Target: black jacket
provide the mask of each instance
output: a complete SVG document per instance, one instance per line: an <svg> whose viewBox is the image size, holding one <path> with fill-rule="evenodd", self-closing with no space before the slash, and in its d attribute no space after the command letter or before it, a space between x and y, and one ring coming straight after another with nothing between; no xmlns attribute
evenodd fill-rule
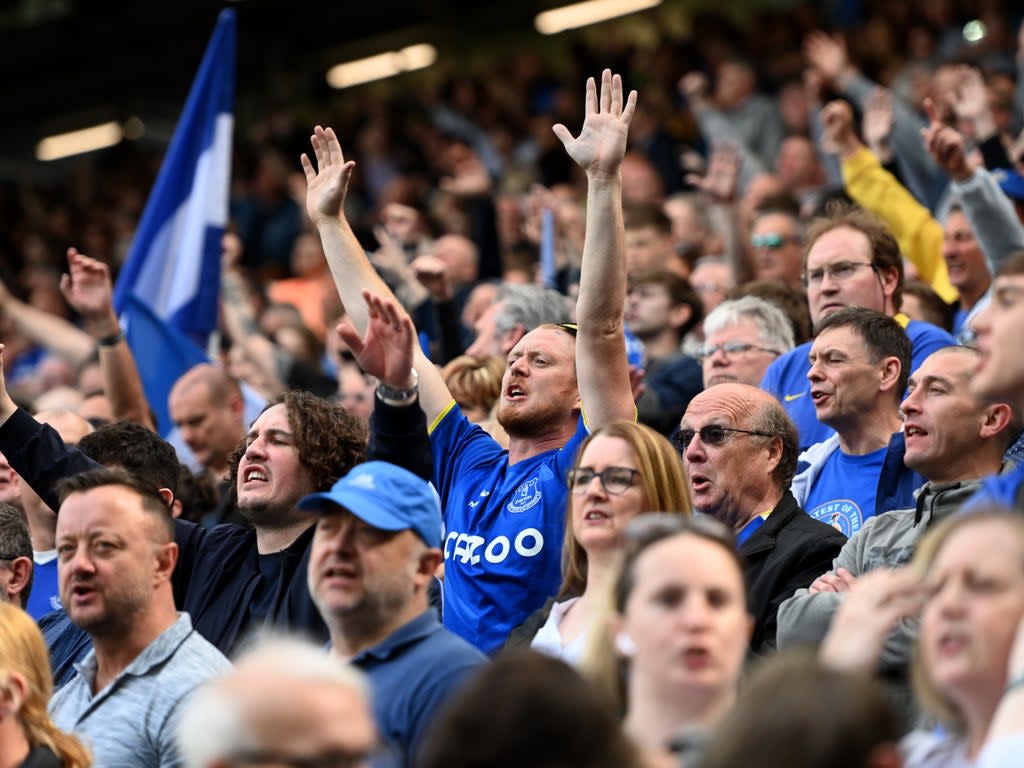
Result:
<svg viewBox="0 0 1024 768"><path fill-rule="evenodd" d="M173 578L175 600L178 608L189 613L194 627L225 654L230 654L246 629L250 602L260 576L256 552L256 535L254 529L228 524L204 528L190 522L176 520L176 538L180 551ZM55 431L19 409L0 429L0 449L11 465L52 510L59 509L54 487L61 478L99 467L75 447L66 446ZM306 571L314 528L311 524L282 554L281 572L268 610L269 623L309 634L318 642L327 642L328 632L308 591ZM418 417L420 430L410 430L406 435L407 468L429 478L429 447L424 416L419 408L404 408L411 423Z"/></svg>
<svg viewBox="0 0 1024 768"><path fill-rule="evenodd" d="M765 522L738 550L745 563L749 609L756 621L749 649L756 654L776 648L777 616L779 605L800 588L809 586L817 577L830 570L833 562L846 540L845 536L834 528L807 515L797 504L792 494L787 490Z"/></svg>

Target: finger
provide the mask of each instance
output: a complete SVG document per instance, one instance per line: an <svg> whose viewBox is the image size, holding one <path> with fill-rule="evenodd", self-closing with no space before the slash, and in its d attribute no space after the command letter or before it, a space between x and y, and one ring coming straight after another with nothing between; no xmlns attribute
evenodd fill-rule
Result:
<svg viewBox="0 0 1024 768"><path fill-rule="evenodd" d="M332 164L344 164L344 157L340 142L333 128L329 126L324 133L327 140L327 144Z"/></svg>
<svg viewBox="0 0 1024 768"><path fill-rule="evenodd" d="M357 357L362 353L364 346L362 338L350 322L345 321L338 324L336 328L336 332L343 342L352 352Z"/></svg>
<svg viewBox="0 0 1024 768"><path fill-rule="evenodd" d="M629 95L621 117L623 123L628 127L630 124L636 108L637 100L637 93L634 89Z"/></svg>
<svg viewBox="0 0 1024 768"><path fill-rule="evenodd" d="M552 129L556 136L567 150L570 147L574 140L570 131L563 124L557 124L552 127Z"/></svg>
<svg viewBox="0 0 1024 768"><path fill-rule="evenodd" d="M306 178L307 184L312 183L316 177L316 173L308 156L305 152L300 155L300 162Z"/></svg>
<svg viewBox="0 0 1024 768"><path fill-rule="evenodd" d="M931 124L935 124L939 122L938 111L933 100L929 97L925 97L923 104L928 121Z"/></svg>
<svg viewBox="0 0 1024 768"><path fill-rule="evenodd" d="M600 113L608 113L610 109L611 99L611 72L609 68L602 71L600 93Z"/></svg>
<svg viewBox="0 0 1024 768"><path fill-rule="evenodd" d="M60 276L59 284L59 288L65 299L69 299L72 286L71 278L69 274L65 273Z"/></svg>
<svg viewBox="0 0 1024 768"><path fill-rule="evenodd" d="M311 144L313 148L316 160L318 171L323 171L327 160L325 143L323 137L323 131L320 126L316 126L311 137Z"/></svg>
<svg viewBox="0 0 1024 768"><path fill-rule="evenodd" d="M622 114L623 104L623 91L621 77L619 74L613 74L611 82L611 103L610 105L612 114L617 115Z"/></svg>
<svg viewBox="0 0 1024 768"><path fill-rule="evenodd" d="M585 116L596 113L598 104L596 83L593 77L588 77L585 88Z"/></svg>

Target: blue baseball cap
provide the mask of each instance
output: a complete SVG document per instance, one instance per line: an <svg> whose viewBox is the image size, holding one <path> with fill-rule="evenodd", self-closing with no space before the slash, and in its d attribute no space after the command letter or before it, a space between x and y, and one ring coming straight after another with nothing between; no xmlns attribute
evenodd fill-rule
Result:
<svg viewBox="0 0 1024 768"><path fill-rule="evenodd" d="M298 508L309 511L321 511L328 505L338 505L373 527L387 531L413 530L429 547L440 548L442 523L439 497L431 485L413 473L387 462L373 461L358 465L335 483L329 491L307 495L299 501Z"/></svg>
<svg viewBox="0 0 1024 768"><path fill-rule="evenodd" d="M1014 170L1004 169L995 169L992 173L1004 193L1009 197L1016 200L1024 201L1024 176Z"/></svg>

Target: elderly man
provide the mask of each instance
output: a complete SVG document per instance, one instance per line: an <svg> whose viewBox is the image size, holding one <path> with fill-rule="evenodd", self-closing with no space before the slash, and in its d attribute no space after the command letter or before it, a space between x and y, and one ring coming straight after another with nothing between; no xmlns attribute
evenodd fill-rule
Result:
<svg viewBox="0 0 1024 768"><path fill-rule="evenodd" d="M756 296L747 296L739 299L722 302L704 320L705 343L699 348L697 355L702 365L704 388L728 381L758 386L771 362L794 347L794 339L792 325L782 310L775 305Z"/></svg>
<svg viewBox="0 0 1024 768"><path fill-rule="evenodd" d="M895 320L879 312L854 306L830 315L820 322L810 353L811 398L820 421L836 430L836 435L804 452L792 489L798 503L813 517L835 527L848 536L858 531L867 518L891 509L913 506L914 492L926 480L903 464L905 445L899 406L906 385L911 351L905 332Z"/></svg>
<svg viewBox="0 0 1024 768"><path fill-rule="evenodd" d="M796 430L775 398L752 386L725 382L705 391L691 401L676 437L690 481L691 498L696 509L725 523L736 533L740 553L746 564L749 610L756 620L750 648L754 653L775 647L777 606L799 588L808 585L837 555L846 537L833 528L806 516L788 490L797 464Z"/></svg>
<svg viewBox="0 0 1024 768"><path fill-rule="evenodd" d="M875 569L901 567L909 562L921 537L935 525L958 511L978 488L983 478L1001 471L1003 453L1021 426L1007 403L984 404L971 395L971 378L981 356L971 348L952 346L932 354L910 378L909 393L902 405L906 443L905 464L928 479L913 506L872 517L843 547L830 570L781 605L778 617L779 647L820 644L829 628L832 618L860 577ZM879 670L887 679L905 683L914 637L902 623L890 635L882 654Z"/></svg>
<svg viewBox="0 0 1024 768"><path fill-rule="evenodd" d="M12 603L24 608L30 595L33 578L32 548L28 527L23 514L20 510L7 503L0 502L0 601Z"/></svg>
<svg viewBox="0 0 1024 768"><path fill-rule="evenodd" d="M94 649L81 663L78 676L54 695L49 705L56 725L85 739L99 766L178 766L174 734L184 698L203 682L231 668L228 660L212 645L193 630L189 615L175 611L171 580L180 552L174 540L174 524L163 496L125 471L104 469L79 474L62 482L57 534L61 599L71 620L90 635Z"/></svg>
<svg viewBox="0 0 1024 768"><path fill-rule="evenodd" d="M575 139L564 125L555 125L555 133L587 177L588 203L576 327L543 325L522 337L509 352L497 418L510 438L507 451L464 417L434 366L417 350L415 358L395 344L372 365L358 336L369 326L371 316L386 313L390 333L410 335L412 325L387 306L387 290L367 259L343 213L343 199L354 164L345 161L335 133L318 127L313 138L317 169L306 155L302 157L308 184L307 213L318 228L340 294L354 325L344 339L359 356L361 365L380 380L379 400L396 411L422 410L429 425L434 461L434 483L441 495L446 528L444 596L444 625L486 652L499 649L507 635L558 588L567 486L563 479L588 429L635 416L623 331L626 277L622 220L622 183L620 169L636 101L635 93L625 96L620 78L604 70L599 90L593 78L587 84L584 128ZM374 418L375 439L387 430L409 443L409 426L382 423L388 411L379 409Z"/></svg>
<svg viewBox="0 0 1024 768"><path fill-rule="evenodd" d="M304 497L299 507L320 514L314 536L308 572L309 590L330 631L332 653L364 671L370 680L374 710L381 737L400 751L405 765L412 765L427 725L445 700L486 657L460 637L443 628L428 603L427 591L442 560L440 502L427 482L408 471L385 462L368 462L353 469L328 491Z"/></svg>
<svg viewBox="0 0 1024 768"><path fill-rule="evenodd" d="M357 670L323 653L317 646L295 639L267 636L248 649L237 659L236 669L203 685L186 704L178 726L177 740L185 768L243 768L254 765L326 766L363 765L377 750L377 740L365 677Z"/></svg>
<svg viewBox="0 0 1024 768"><path fill-rule="evenodd" d="M929 323L910 320L900 312L904 274L902 257L896 239L888 229L870 214L856 209L847 209L812 223L806 237L803 278L807 291L812 322L816 324L828 315L847 307L866 307L893 317L905 330L912 346L911 373L930 354L938 349L956 343L948 333ZM834 430L818 421L808 380L810 342L783 355L769 366L761 386L780 400L799 431L800 446L802 450L829 438Z"/></svg>

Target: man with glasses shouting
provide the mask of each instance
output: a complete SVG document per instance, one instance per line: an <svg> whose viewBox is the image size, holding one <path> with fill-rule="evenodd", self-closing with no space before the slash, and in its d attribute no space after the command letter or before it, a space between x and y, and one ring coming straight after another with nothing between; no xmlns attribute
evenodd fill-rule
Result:
<svg viewBox="0 0 1024 768"><path fill-rule="evenodd" d="M750 385L728 382L713 386L691 400L674 440L680 449L689 480L692 502L698 512L714 517L732 529L745 564L749 609L756 621L749 649L756 653L774 649L778 606L798 589L808 586L823 570L827 570L847 538L837 530L804 514L789 489L797 467L797 431L778 401L764 391Z"/></svg>
<svg viewBox="0 0 1024 768"><path fill-rule="evenodd" d="M933 351L956 343L949 333L929 323L911 320L900 312L904 274L902 257L895 237L877 218L859 209L850 208L838 210L812 223L808 231L802 279L807 291L811 320L815 325L825 317L844 308L858 306L876 310L892 317L903 327L912 345L911 374ZM828 439L834 431L817 419L808 379L810 341L775 360L769 367L760 386L779 399L798 430L801 450Z"/></svg>

